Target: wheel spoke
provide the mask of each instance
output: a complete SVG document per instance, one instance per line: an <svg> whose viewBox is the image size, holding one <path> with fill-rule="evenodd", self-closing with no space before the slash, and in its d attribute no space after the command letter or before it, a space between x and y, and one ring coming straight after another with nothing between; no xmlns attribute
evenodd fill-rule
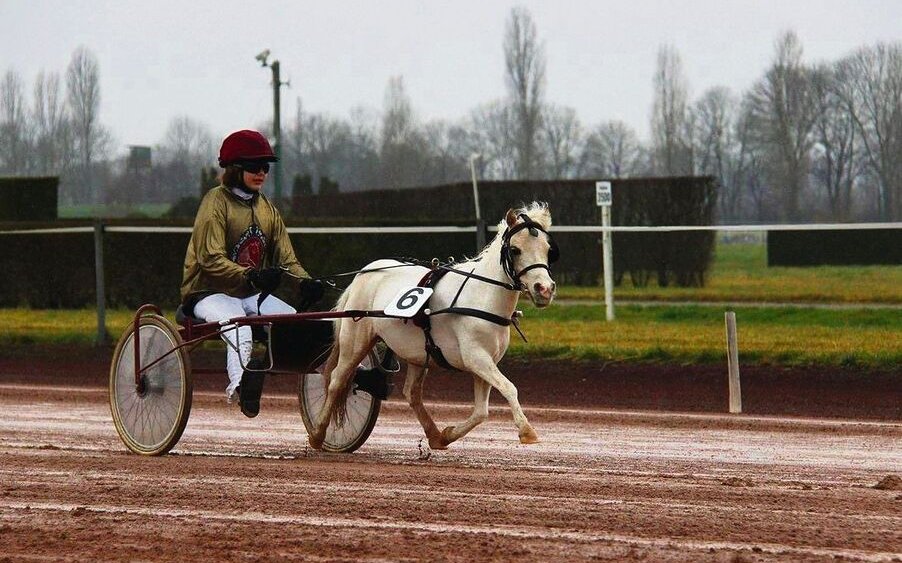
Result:
<svg viewBox="0 0 902 563"><path fill-rule="evenodd" d="M174 328L162 317L150 316L140 327L138 331L128 333L124 342L118 347L111 376L111 398L114 402L113 408L114 422L125 444L136 453L158 454L167 451L178 439L185 425L190 407L190 386L186 391L186 383L191 381L180 351L172 352L180 341ZM143 392L139 394L135 384L134 361L134 339L137 335L141 346L141 366L155 363L143 372L144 387Z"/></svg>

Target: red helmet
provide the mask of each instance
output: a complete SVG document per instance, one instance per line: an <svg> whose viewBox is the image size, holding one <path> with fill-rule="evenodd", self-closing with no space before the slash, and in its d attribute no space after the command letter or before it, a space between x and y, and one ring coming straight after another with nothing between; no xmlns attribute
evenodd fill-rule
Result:
<svg viewBox="0 0 902 563"><path fill-rule="evenodd" d="M228 135L224 140L220 149L219 158L219 164L223 167L244 160L263 160L275 163L278 159L266 138L259 132L251 130L241 130Z"/></svg>

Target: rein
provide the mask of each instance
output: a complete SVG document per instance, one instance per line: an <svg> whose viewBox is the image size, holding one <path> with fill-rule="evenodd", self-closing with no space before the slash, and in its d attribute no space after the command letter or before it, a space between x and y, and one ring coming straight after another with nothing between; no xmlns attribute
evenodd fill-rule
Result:
<svg viewBox="0 0 902 563"><path fill-rule="evenodd" d="M442 263L435 259L428 262L414 258L402 257L389 258L402 263L373 269L364 269L322 276L314 279L324 282L333 289L341 291L334 282L334 278L346 277L403 267L418 266L426 267L435 270L445 270L469 278L517 292L523 291L528 289L520 279L524 274L533 269L542 268L551 273L550 264L555 262L559 256L558 246L549 233L538 223L529 218L525 213L518 216L524 221L512 226L508 226L502 235L502 246L500 254L500 262L511 283L501 281L451 267L455 262L452 257L448 262ZM545 233L551 246L548 258L548 263L538 263L527 266L517 272L514 266L514 258L512 254L510 240L516 233L525 229L529 229L530 234L537 237L539 231Z"/></svg>

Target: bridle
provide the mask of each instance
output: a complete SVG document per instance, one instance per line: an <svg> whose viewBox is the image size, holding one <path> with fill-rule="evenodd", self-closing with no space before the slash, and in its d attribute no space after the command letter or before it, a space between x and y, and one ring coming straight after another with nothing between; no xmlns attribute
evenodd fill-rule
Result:
<svg viewBox="0 0 902 563"><path fill-rule="evenodd" d="M506 228L502 236L502 246L500 254L500 262L505 272L513 283L513 290L521 291L527 288L520 278L530 270L541 268L551 273L550 265L558 260L560 254L558 246L549 233L538 223L522 212L519 216L523 221ZM538 237L541 230L547 236L550 247L548 255L548 263L536 263L525 267L517 271L514 265L514 258L512 254L510 241L515 234L524 229L528 229L531 236Z"/></svg>

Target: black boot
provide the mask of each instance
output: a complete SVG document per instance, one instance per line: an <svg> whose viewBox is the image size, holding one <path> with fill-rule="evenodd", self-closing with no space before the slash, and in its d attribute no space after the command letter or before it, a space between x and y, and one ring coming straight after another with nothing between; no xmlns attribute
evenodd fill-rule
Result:
<svg viewBox="0 0 902 563"><path fill-rule="evenodd" d="M265 372L245 370L242 376L241 383L237 389L241 411L246 417L253 418L259 414L261 397L265 378ZM250 360L247 367L254 370L260 369L263 366L256 360Z"/></svg>

